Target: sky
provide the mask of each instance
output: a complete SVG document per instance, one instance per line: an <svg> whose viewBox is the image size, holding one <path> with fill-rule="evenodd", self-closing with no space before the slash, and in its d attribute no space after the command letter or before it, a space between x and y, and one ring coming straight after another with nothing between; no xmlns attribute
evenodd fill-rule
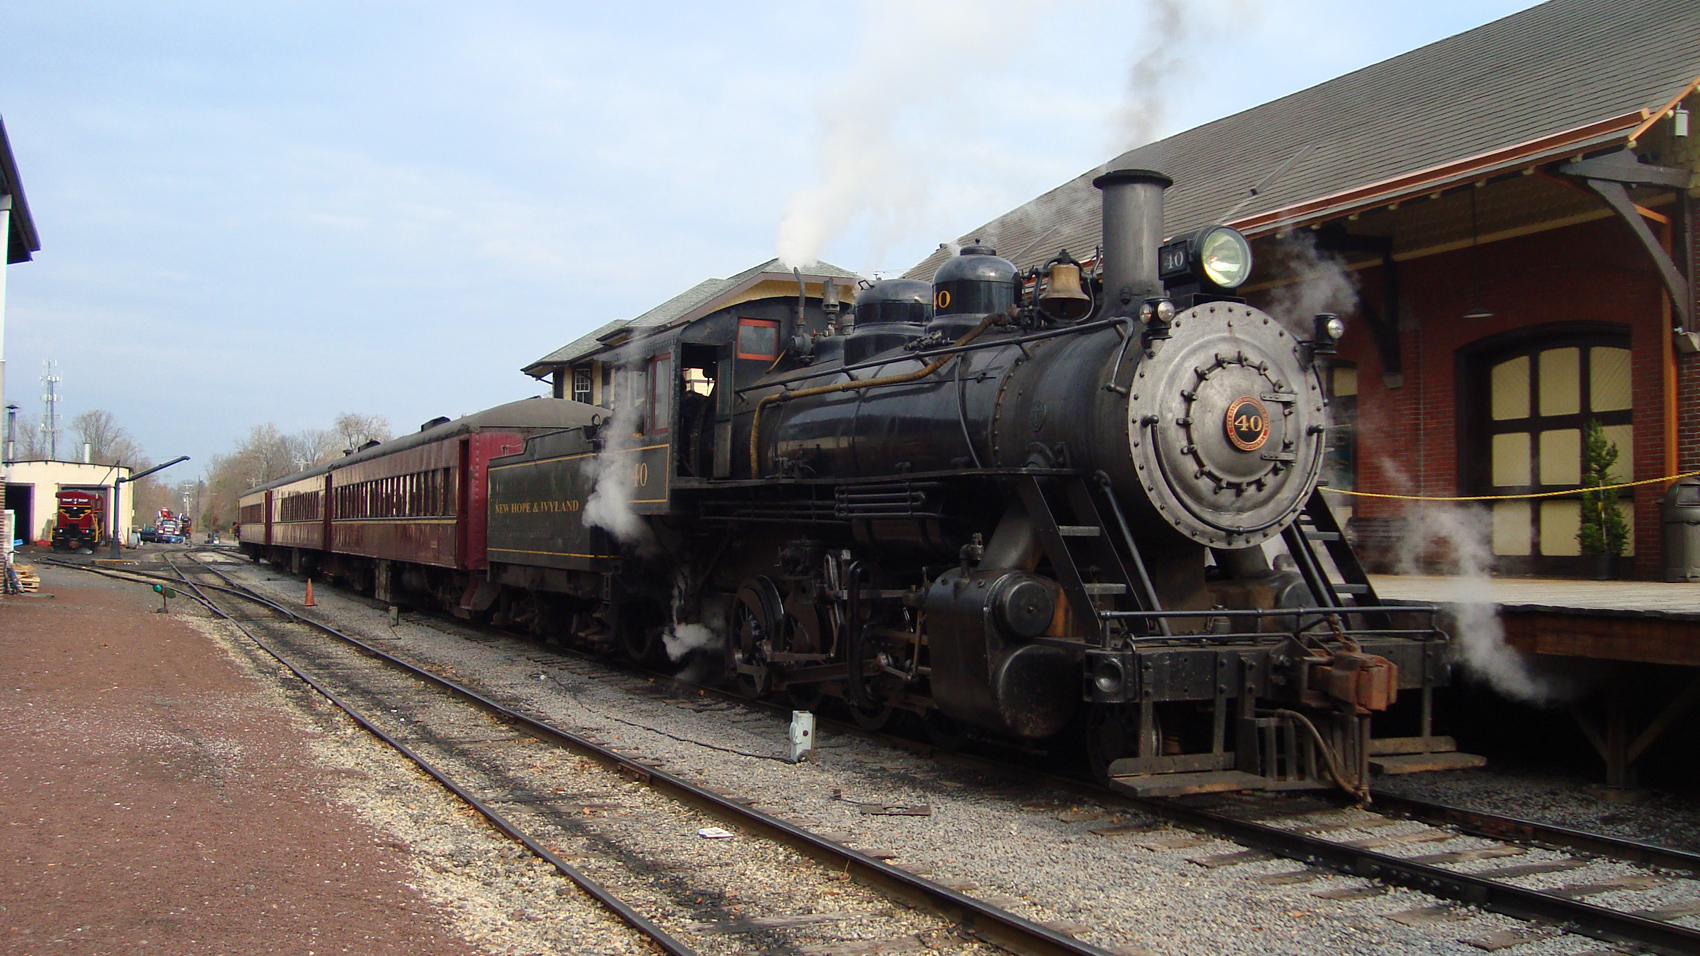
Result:
<svg viewBox="0 0 1700 956"><path fill-rule="evenodd" d="M867 275L900 273L945 242L1141 143L1239 111L1534 5L1526 0L863 0L705 3L425 2L10 0L0 42L0 107L42 245L33 262L10 266L4 336L5 402L40 416L42 360L57 360L62 423L91 408L109 409L155 461L192 456L163 478L186 480L262 422L287 432L329 427L339 412L384 415L398 432L548 390L518 369L608 321L636 316L705 278L731 275L776 256L822 259Z"/></svg>

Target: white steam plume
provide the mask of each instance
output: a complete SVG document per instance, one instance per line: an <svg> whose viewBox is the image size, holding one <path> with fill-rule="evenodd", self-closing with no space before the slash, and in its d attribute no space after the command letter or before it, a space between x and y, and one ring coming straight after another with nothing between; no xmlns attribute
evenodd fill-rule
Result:
<svg viewBox="0 0 1700 956"><path fill-rule="evenodd" d="M1290 331L1306 340L1312 336L1314 315L1325 312L1334 313L1349 321L1357 312L1359 288L1355 274L1347 269L1344 259L1335 254L1318 248L1314 237L1309 230L1297 230L1277 245L1273 267L1277 275L1293 277L1296 281L1276 287L1270 291L1266 309Z"/></svg>
<svg viewBox="0 0 1700 956"><path fill-rule="evenodd" d="M663 634L663 644L669 659L676 663L682 661L690 652L698 650L718 649L724 646L724 632L716 623L725 624L726 599L712 591L693 602L697 589L693 584L691 570L682 566L676 573L672 590L671 615L672 623ZM687 621L692 616L699 618L697 622Z"/></svg>
<svg viewBox="0 0 1700 956"><path fill-rule="evenodd" d="M666 652L670 660L677 662L681 660L691 651L719 646L720 641L713 629L703 624L686 623L672 626L664 633L663 640Z"/></svg>
<svg viewBox="0 0 1700 956"><path fill-rule="evenodd" d="M605 444L598 454L586 460L583 466L594 485L584 509L585 524L604 528L624 546L648 546L653 540L646 523L631 508L633 485L632 470L636 457L625 453L640 445L641 407L628 399L629 387L619 387L613 399L613 417L601 429ZM617 366L625 368L634 357L621 354L614 359Z"/></svg>
<svg viewBox="0 0 1700 956"><path fill-rule="evenodd" d="M1507 645L1497 603L1493 602L1489 569L1492 563L1490 515L1484 508L1416 502L1402 517L1403 526L1396 558L1396 570L1402 574L1420 573L1427 566L1457 577L1447 601L1452 610L1455 645L1467 670L1509 698L1546 706L1569 699L1579 692L1575 682L1563 676L1540 671L1530 657Z"/></svg>
<svg viewBox="0 0 1700 956"><path fill-rule="evenodd" d="M787 267L802 267L817 262L825 242L863 215L871 218L876 237L889 241L903 235L926 205L927 173L939 160L914 137L900 138L899 129L917 118L934 116L963 101L987 71L1017 55L1010 47L1030 12L1040 8L1034 0L863 0L860 22L865 26L848 69L836 88L818 103L820 181L794 192L787 201L777 237L777 255Z"/></svg>

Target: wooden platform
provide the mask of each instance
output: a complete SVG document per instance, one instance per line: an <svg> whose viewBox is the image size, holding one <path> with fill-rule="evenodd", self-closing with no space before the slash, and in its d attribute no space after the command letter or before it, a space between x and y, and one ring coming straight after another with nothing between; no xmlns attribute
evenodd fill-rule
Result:
<svg viewBox="0 0 1700 956"><path fill-rule="evenodd" d="M1700 628L1700 585L1633 581L1593 581L1522 578L1469 579L1456 577L1372 575L1372 583L1383 600L1423 601L1442 605L1443 616L1455 616L1464 605L1497 605L1507 645L1527 653L1602 662L1587 666L1600 678L1601 690L1588 699L1569 702L1569 711L1606 764L1606 783L1615 790L1635 786L1635 763L1661 735L1700 703ZM1680 666L1685 688L1650 699L1654 667Z"/></svg>
<svg viewBox="0 0 1700 956"><path fill-rule="evenodd" d="M1524 578L1473 579L1447 576L1373 575L1371 581L1382 599L1432 602L1441 605L1498 604L1508 645L1535 654L1685 666L1700 666L1700 584Z"/></svg>

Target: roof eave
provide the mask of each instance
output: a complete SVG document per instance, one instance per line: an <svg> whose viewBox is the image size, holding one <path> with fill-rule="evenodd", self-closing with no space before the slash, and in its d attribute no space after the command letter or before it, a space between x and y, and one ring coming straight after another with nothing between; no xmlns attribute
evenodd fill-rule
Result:
<svg viewBox="0 0 1700 956"><path fill-rule="evenodd" d="M40 239L31 215L5 129L3 119L0 119L0 195L11 196L10 235L6 236L6 260L7 264L30 261L34 252L40 249Z"/></svg>
<svg viewBox="0 0 1700 956"><path fill-rule="evenodd" d="M1428 167L1420 170L1235 220L1227 223L1250 237L1281 232L1443 189L1524 166L1532 166L1576 152L1627 141L1632 132L1648 119L1650 112L1645 108L1518 144Z"/></svg>

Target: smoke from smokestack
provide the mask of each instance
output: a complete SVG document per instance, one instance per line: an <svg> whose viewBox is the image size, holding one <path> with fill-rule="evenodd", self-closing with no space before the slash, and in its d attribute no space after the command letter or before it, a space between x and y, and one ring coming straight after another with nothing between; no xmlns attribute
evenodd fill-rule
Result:
<svg viewBox="0 0 1700 956"><path fill-rule="evenodd" d="M1181 0L1149 0L1148 7L1151 30L1149 48L1135 58L1129 69L1125 98L1116 111L1115 123L1119 136L1118 147L1125 152L1156 139L1166 118L1166 87L1181 65L1185 43L1191 27L1186 9Z"/></svg>
<svg viewBox="0 0 1700 956"><path fill-rule="evenodd" d="M919 138L899 132L916 119L940 114L965 101L980 79L1018 54L1010 46L1020 35L1020 27L1039 6L1031 0L935 0L931 2L864 0L862 21L865 27L840 83L818 103L820 179L813 185L794 191L787 201L776 241L777 255L787 268L801 268L817 261L825 242L863 218L877 241L889 242L903 237L927 202L928 172L938 164ZM974 115L964 104L960 116Z"/></svg>

